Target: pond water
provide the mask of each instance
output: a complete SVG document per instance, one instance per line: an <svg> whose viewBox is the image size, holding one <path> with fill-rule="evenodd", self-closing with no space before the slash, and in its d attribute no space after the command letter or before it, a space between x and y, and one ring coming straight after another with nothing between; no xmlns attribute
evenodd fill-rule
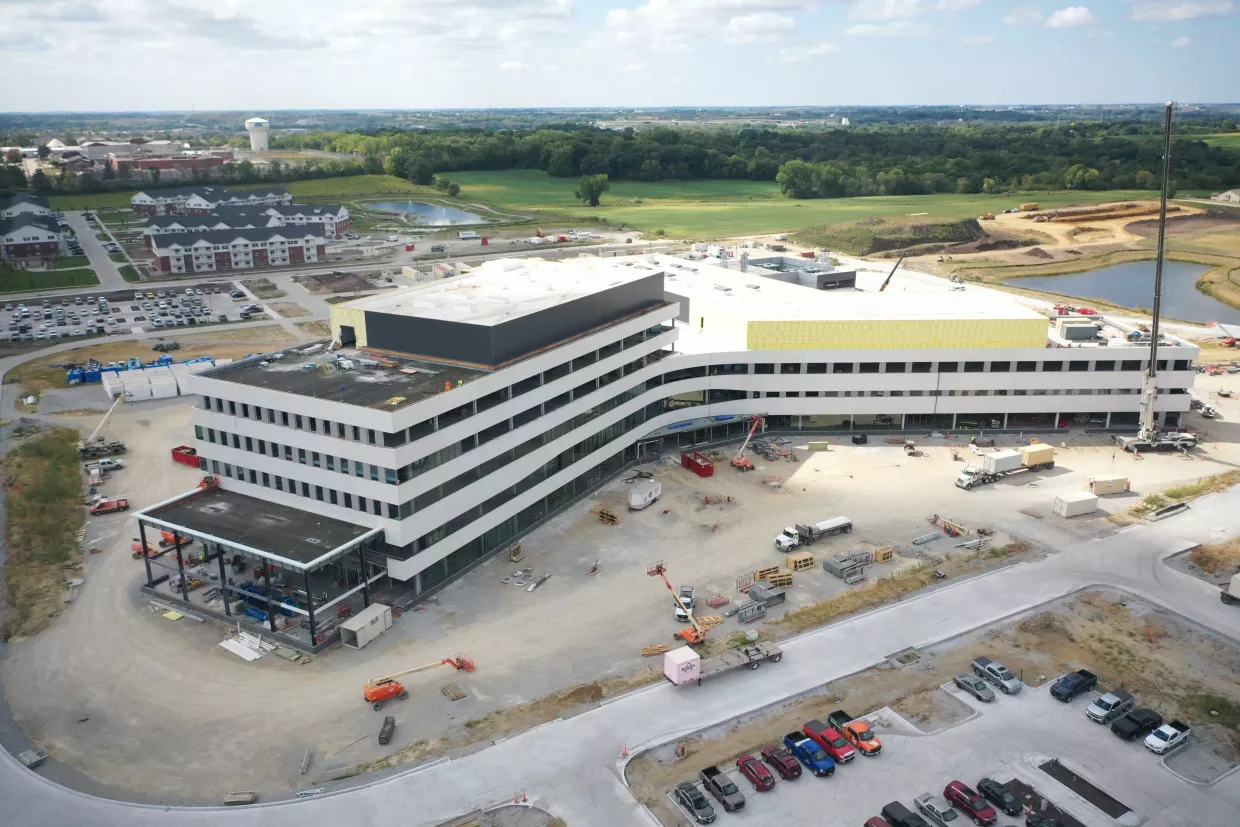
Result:
<svg viewBox="0 0 1240 827"><path fill-rule="evenodd" d="M1150 308L1152 304L1155 263L1151 260L1118 264L1087 272L1067 275L1018 278L1005 281L1007 285L1048 291L1077 298L1103 300L1123 306ZM1240 309L1233 308L1197 290L1195 281L1211 268L1206 265L1168 261L1164 263L1162 312L1165 317L1201 323L1213 322L1240 323Z"/></svg>
<svg viewBox="0 0 1240 827"><path fill-rule="evenodd" d="M408 213L418 224L428 226L447 226L486 223L485 219L478 215L467 211L415 201L382 201L378 202L367 202L365 206L371 209L390 212Z"/></svg>

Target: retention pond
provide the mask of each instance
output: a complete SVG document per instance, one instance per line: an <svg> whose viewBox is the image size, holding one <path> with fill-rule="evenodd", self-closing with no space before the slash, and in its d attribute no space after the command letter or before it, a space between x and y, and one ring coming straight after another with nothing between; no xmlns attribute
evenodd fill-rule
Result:
<svg viewBox="0 0 1240 827"><path fill-rule="evenodd" d="M417 224L427 226L451 226L486 223L486 219L477 214L455 208L440 206L418 201L380 201L365 203L367 208L379 211L408 214Z"/></svg>
<svg viewBox="0 0 1240 827"><path fill-rule="evenodd" d="M1101 300L1128 307L1150 308L1152 304L1155 263L1151 260L1118 264L1087 272L1056 276L1034 276L1006 280L1005 285L1052 292L1083 299ZM1199 323L1219 322L1240 324L1240 311L1203 293L1196 288L1196 280L1211 268L1207 265L1169 261L1164 266L1162 314L1167 317Z"/></svg>

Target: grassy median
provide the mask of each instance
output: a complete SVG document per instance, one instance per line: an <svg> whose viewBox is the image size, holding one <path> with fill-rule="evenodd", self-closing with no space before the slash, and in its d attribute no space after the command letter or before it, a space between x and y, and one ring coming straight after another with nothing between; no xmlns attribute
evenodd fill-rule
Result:
<svg viewBox="0 0 1240 827"><path fill-rule="evenodd" d="M47 626L63 607L62 592L68 566L72 566L80 552L77 534L85 519L81 503L81 476L78 466L78 434L75 429L59 428L20 443L9 451L5 460L6 517L5 559L8 611L4 620L3 635L5 639L34 634Z"/></svg>

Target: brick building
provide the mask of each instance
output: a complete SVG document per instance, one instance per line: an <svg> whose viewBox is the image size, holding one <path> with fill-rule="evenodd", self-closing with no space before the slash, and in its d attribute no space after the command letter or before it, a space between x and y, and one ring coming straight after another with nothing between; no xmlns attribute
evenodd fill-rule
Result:
<svg viewBox="0 0 1240 827"><path fill-rule="evenodd" d="M230 191L218 186L197 186L191 187L161 189L137 192L130 200L135 214L147 216L175 214L198 215L207 215L222 207L266 207L292 204L292 195L281 188Z"/></svg>
<svg viewBox="0 0 1240 827"><path fill-rule="evenodd" d="M56 220L52 216L26 213L21 213L11 218L0 218L0 257L7 261L28 261L34 259L52 259L62 254L62 243Z"/></svg>
<svg viewBox="0 0 1240 827"><path fill-rule="evenodd" d="M268 228L202 230L152 235L148 237L159 271L168 273L210 272L229 269L247 269L326 261L326 239L316 227L272 227Z"/></svg>

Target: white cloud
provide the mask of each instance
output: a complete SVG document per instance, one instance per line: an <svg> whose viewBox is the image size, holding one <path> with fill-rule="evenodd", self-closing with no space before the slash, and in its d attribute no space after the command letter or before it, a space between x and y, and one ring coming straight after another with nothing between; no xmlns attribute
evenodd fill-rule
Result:
<svg viewBox="0 0 1240 827"><path fill-rule="evenodd" d="M1050 15L1045 25L1050 28L1066 28L1090 25L1097 20L1088 7L1080 6L1073 6L1056 11Z"/></svg>
<svg viewBox="0 0 1240 827"><path fill-rule="evenodd" d="M1003 22L1010 26L1033 26L1040 25L1043 19L1040 10L1036 5L1021 7L1014 9L1002 18Z"/></svg>
<svg viewBox="0 0 1240 827"><path fill-rule="evenodd" d="M851 37L916 37L928 35L933 31L933 27L927 24L903 20L898 20L883 24L857 24L847 29L845 33Z"/></svg>
<svg viewBox="0 0 1240 827"><path fill-rule="evenodd" d="M1188 0L1184 2L1173 2L1169 0L1139 0L1133 7L1130 15L1132 19L1140 21L1179 21L1208 16L1226 15L1233 11L1235 4L1230 0Z"/></svg>
<svg viewBox="0 0 1240 827"><path fill-rule="evenodd" d="M1191 47L1192 43L1191 38L1187 36L1182 36L1170 42L1170 47L1174 49L1186 49Z"/></svg>
<svg viewBox="0 0 1240 827"><path fill-rule="evenodd" d="M724 39L731 43L750 43L762 40L769 41L775 40L795 30L797 22L792 17L771 12L756 12L732 17L723 28Z"/></svg>
<svg viewBox="0 0 1240 827"><path fill-rule="evenodd" d="M867 20L891 20L904 19L920 15L928 11L930 4L929 0L856 0L849 16L854 19Z"/></svg>
<svg viewBox="0 0 1240 827"><path fill-rule="evenodd" d="M983 36L968 36L960 38L960 43L966 45L988 45L996 42L996 38L991 35L985 35Z"/></svg>
<svg viewBox="0 0 1240 827"><path fill-rule="evenodd" d="M837 53L839 48L831 43L822 43L807 47L792 47L781 49L779 55L779 61L789 64L803 62Z"/></svg>
<svg viewBox="0 0 1240 827"><path fill-rule="evenodd" d="M531 67L524 63L516 61L505 61L500 64L501 71L508 72L518 72L527 70Z"/></svg>
<svg viewBox="0 0 1240 827"><path fill-rule="evenodd" d="M985 0L939 0L938 7L940 11L954 12L963 10L978 5Z"/></svg>

